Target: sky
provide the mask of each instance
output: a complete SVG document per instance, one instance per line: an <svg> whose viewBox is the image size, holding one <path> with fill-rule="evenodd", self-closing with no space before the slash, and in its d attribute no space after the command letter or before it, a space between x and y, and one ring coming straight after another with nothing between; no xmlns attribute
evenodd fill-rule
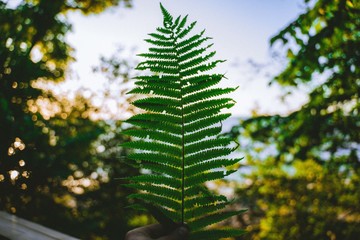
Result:
<svg viewBox="0 0 360 240"><path fill-rule="evenodd" d="M194 34L206 28L206 36L212 37L213 48L217 53L216 58L228 60L217 67L215 71L219 73L225 73L228 80L223 81L222 86L239 86L238 90L231 96L238 102L232 110L233 116L249 116L255 107L260 113L277 113L284 114L298 107L307 100L300 92L288 98L286 103L282 103L278 100L281 93L280 87L274 86L269 88L267 84L271 76L263 72L278 73L282 67L270 57L271 53L269 42L270 38L291 22L304 10L300 0L180 0L164 0L161 2L174 17L189 14L188 21L197 21L197 27ZM62 89L75 89L79 87L85 87L99 92L105 80L91 72L92 67L98 65L100 56L111 56L119 46L129 53L134 55L133 58L138 61L143 60L134 53L147 52L148 44L142 40L147 38L147 34L154 32L156 28L162 25L162 17L158 0L134 0L134 8L127 9L119 7L112 8L99 15L84 16L77 12L69 13L67 17L73 26L73 30L67 37L69 43L75 50L76 61L72 64L72 68L76 74L69 75L68 81L63 85ZM260 71L249 64L249 60L257 63L266 65L266 71Z"/></svg>

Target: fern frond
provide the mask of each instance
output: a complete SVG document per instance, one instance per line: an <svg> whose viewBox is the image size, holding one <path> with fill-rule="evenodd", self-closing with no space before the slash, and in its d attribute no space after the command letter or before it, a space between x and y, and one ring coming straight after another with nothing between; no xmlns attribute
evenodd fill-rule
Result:
<svg viewBox="0 0 360 240"><path fill-rule="evenodd" d="M143 54L138 54L138 56L150 59L152 59L167 60L172 59L170 60L174 59L174 56L165 54L149 53L141 53Z"/></svg>
<svg viewBox="0 0 360 240"><path fill-rule="evenodd" d="M165 123L157 121L153 121L135 120L127 120L126 122L131 124L137 126L147 129L166 131L173 134L177 134L180 135L181 133L181 127L180 127L177 125L169 123Z"/></svg>
<svg viewBox="0 0 360 240"><path fill-rule="evenodd" d="M164 113L161 114L157 113L148 113L144 114L139 114L132 117L127 120L128 121L138 120L153 121L162 122L167 123L167 122L180 125L181 123L181 118L177 116L171 115Z"/></svg>
<svg viewBox="0 0 360 240"><path fill-rule="evenodd" d="M129 158L134 160L151 162L156 163L166 164L170 166L172 166L176 168L181 168L181 160L173 156L162 153L153 153L145 152L147 153L142 152L140 153L133 153L129 154Z"/></svg>
<svg viewBox="0 0 360 240"><path fill-rule="evenodd" d="M140 141L125 142L127 143L122 144L122 146L130 148L133 148L141 150L150 151L162 152L167 153L174 156L178 156L181 154L181 150L180 148L165 144L161 143L144 141L138 140Z"/></svg>
<svg viewBox="0 0 360 240"><path fill-rule="evenodd" d="M181 31L185 25L187 21L188 15L186 15L181 21L179 25L180 26L177 26L176 30L176 34L178 34L180 30Z"/></svg>
<svg viewBox="0 0 360 240"><path fill-rule="evenodd" d="M175 210L180 208L181 206L182 205L178 202L170 198L167 198L163 196L154 194L146 193L139 193L135 194L132 194L128 196L128 198L132 198L150 202L155 202L163 206L167 206L167 207Z"/></svg>
<svg viewBox="0 0 360 240"><path fill-rule="evenodd" d="M183 38L193 29L197 22L195 21L196 22L192 22L189 26L184 29L180 30L181 31L177 34L177 38L181 39L182 38Z"/></svg>
<svg viewBox="0 0 360 240"><path fill-rule="evenodd" d="M185 214L186 218L191 220L194 219L198 218L202 216L208 215L212 213L216 212L225 208L228 204L228 202L224 202L220 203L212 203L208 205L202 205L202 206L187 210Z"/></svg>
<svg viewBox="0 0 360 240"><path fill-rule="evenodd" d="M182 47L177 49L179 56L179 58L183 57L187 54L191 52L191 50L192 50L208 40L212 39L210 38L202 38L198 40L190 43Z"/></svg>
<svg viewBox="0 0 360 240"><path fill-rule="evenodd" d="M157 130L141 129L129 129L125 131L124 130L123 134L144 139L151 139L157 141L161 141L165 143L168 143L176 145L181 145L182 142L180 137L178 136L173 135L166 132L156 131Z"/></svg>
<svg viewBox="0 0 360 240"><path fill-rule="evenodd" d="M234 106L236 104L234 103L226 103L216 106L209 107L209 109L204 110L200 110L186 115L186 119L189 121L194 121L206 118L211 115L216 115L216 114L221 112L221 110L226 109L228 109Z"/></svg>
<svg viewBox="0 0 360 240"><path fill-rule="evenodd" d="M193 185L195 185L209 181L215 180L218 179L222 179L225 175L223 171L217 171L213 172L207 172L194 175L185 179L185 187L190 187Z"/></svg>
<svg viewBox="0 0 360 240"><path fill-rule="evenodd" d="M192 175L207 171L213 169L231 166L239 162L242 159L215 159L217 160L212 160L198 163L190 166L186 169L187 172Z"/></svg>
<svg viewBox="0 0 360 240"><path fill-rule="evenodd" d="M133 102L132 104L137 107L146 110L154 112L159 112L161 113L165 111L167 113L175 115L179 115L182 111L176 106L180 103L176 100L175 100L168 98L148 98L146 99L140 99Z"/></svg>
<svg viewBox="0 0 360 240"><path fill-rule="evenodd" d="M201 102L191 103L191 104L184 107L184 114L190 114L197 111L203 109L208 107L206 106L219 106L223 104L227 104L235 101L232 100L234 99L228 98L224 98L220 99L214 99L202 101Z"/></svg>
<svg viewBox="0 0 360 240"><path fill-rule="evenodd" d="M230 109L235 103L234 99L223 97L237 89L215 87L225 76L221 74L208 73L224 60L212 60L216 53L215 51L208 52L212 45L207 43L211 38L204 36L205 31L195 34L190 34L197 22L187 23L188 16L175 18L161 5L161 11L163 15L163 26L156 29L156 33L149 34L150 38L145 41L151 45L148 52L138 55L146 59L138 64L137 70L150 70L151 74L136 77L136 87L128 94L141 94L149 96L133 101L133 105L146 111L132 117L126 121L135 127L124 132L135 139L122 146L132 148L133 152L128 155L130 163L140 168L148 170L148 174L128 178L128 187L139 190L139 193L128 196L146 203L150 203L159 208L162 214L173 220L168 222L187 222L191 230L191 239L215 239L241 235L244 231L235 229L220 229L214 230L205 228L235 215L242 213L242 211L224 211L230 203L225 196L215 194L206 188L206 182L221 179L236 171L237 164L241 159L228 157L234 150L234 141L226 136L220 136L223 121L229 117L230 113L224 113L223 109Z"/></svg>
<svg viewBox="0 0 360 240"><path fill-rule="evenodd" d="M163 41L171 41L171 38L168 37L161 34L153 33L152 33L148 34L148 35L156 39ZM140 54L139 56L141 56Z"/></svg>
<svg viewBox="0 0 360 240"><path fill-rule="evenodd" d="M185 151L187 154L191 154L199 152L204 150L205 149L217 147L221 147L229 145L232 141L231 139L224 137L225 138L206 139L205 140L190 144L185 146Z"/></svg>
<svg viewBox="0 0 360 240"><path fill-rule="evenodd" d="M233 216L238 215L244 212L244 210L240 210L242 211L233 211L217 213L211 214L206 216L192 221L188 223L189 226L191 230L195 231L203 228L204 227L214 224L229 218Z"/></svg>
<svg viewBox="0 0 360 240"><path fill-rule="evenodd" d="M205 30L204 30L199 34L197 34L189 38L179 42L177 45L178 50L179 50L185 46L189 45L189 44L201 39L202 39L203 33L204 35Z"/></svg>
<svg viewBox="0 0 360 240"><path fill-rule="evenodd" d="M172 30L166 28L160 27L156 29L158 32L166 34L172 34Z"/></svg>
<svg viewBox="0 0 360 240"><path fill-rule="evenodd" d="M184 131L185 133L189 133L197 131L197 130L206 128L222 121L226 119L232 115L229 113L226 114L219 114L212 117L209 117L204 119L200 119L200 120L189 124L184 126Z"/></svg>
<svg viewBox="0 0 360 240"><path fill-rule="evenodd" d="M167 28L171 26L172 24L173 17L172 16L163 6L160 2L160 6L164 19L164 26Z"/></svg>
<svg viewBox="0 0 360 240"><path fill-rule="evenodd" d="M178 73L177 67L163 65L160 63L157 65L153 65L145 63L143 65L139 66L136 67L136 70L147 70L147 69L153 72L160 73L170 74L174 74Z"/></svg>
<svg viewBox="0 0 360 240"><path fill-rule="evenodd" d="M151 80L144 80L136 81L135 84L139 86L140 89L148 87L150 88L159 89L163 88L165 91L165 89L169 89L171 91L179 91L179 89L175 87L179 86L181 85L176 82L171 83L168 79L170 79L167 77L163 79L165 80L157 80L157 78L155 78Z"/></svg>
<svg viewBox="0 0 360 240"><path fill-rule="evenodd" d="M145 41L152 44L156 46L167 47L171 47L173 45L172 42L164 40L159 40L145 39Z"/></svg>
<svg viewBox="0 0 360 240"><path fill-rule="evenodd" d="M165 84L167 82L175 83L177 88L178 87L181 86L179 80L178 82L178 77L174 76L164 75L166 76L154 75L152 75L148 76L137 76L133 78L136 79L141 80L147 82L152 85L159 81L161 84Z"/></svg>
<svg viewBox="0 0 360 240"><path fill-rule="evenodd" d="M207 63L190 68L180 71L180 73L182 76L186 76L186 77L190 76L204 72L208 71L216 67L218 63L224 62L221 60L217 60L219 61L210 62L212 63Z"/></svg>
<svg viewBox="0 0 360 240"><path fill-rule="evenodd" d="M143 175L135 176L128 178L124 178L124 180L128 180L133 182L142 183L157 184L161 185L161 184L165 185L169 187L176 188L181 188L181 183L175 179L170 177L166 176L151 174L146 174L148 175Z"/></svg>
<svg viewBox="0 0 360 240"><path fill-rule="evenodd" d="M173 30L177 28L181 18L181 16L178 16L174 22L171 27Z"/></svg>
<svg viewBox="0 0 360 240"><path fill-rule="evenodd" d="M149 51L153 53L160 54L165 54L170 55L174 57L176 57L176 53L177 54L175 49L168 47L169 48L154 47L153 48L149 48Z"/></svg>
<svg viewBox="0 0 360 240"><path fill-rule="evenodd" d="M192 143L205 138L219 134L221 131L221 127L219 126L214 126L216 127L212 127L204 129L201 130L190 134L186 134L184 137L185 142L188 143Z"/></svg>
<svg viewBox="0 0 360 240"><path fill-rule="evenodd" d="M171 59L169 60L150 60L139 63L137 67L136 68L137 70L141 70L155 68L173 68L177 69L178 65L177 62Z"/></svg>
<svg viewBox="0 0 360 240"><path fill-rule="evenodd" d="M219 75L213 75L210 78L206 79L201 79L198 82L194 80L194 78L185 79L190 83L188 85L184 87L183 92L185 95L197 92L198 91L211 87L219 83L223 76L224 75L220 75L222 77L219 77Z"/></svg>
<svg viewBox="0 0 360 240"><path fill-rule="evenodd" d="M155 163L151 163L151 161L142 161L140 166L141 166L142 169L149 170L153 173L160 174L164 174L162 175L169 176L175 178L180 178L182 173L181 168L177 168L170 165Z"/></svg>
<svg viewBox="0 0 360 240"><path fill-rule="evenodd" d="M181 103L180 101L169 98L151 97L153 98L140 99L133 102L133 104L144 103L151 103L164 106L175 106L179 107Z"/></svg>
<svg viewBox="0 0 360 240"><path fill-rule="evenodd" d="M216 196L198 196L188 199L187 200L184 205L186 209L191 209L195 207L204 206L202 205L207 205L211 202L216 202L218 203L227 202L226 196L218 195Z"/></svg>
<svg viewBox="0 0 360 240"><path fill-rule="evenodd" d="M194 102L211 98L219 96L230 93L236 90L238 88L211 88L213 89L208 89L188 95L185 98L184 96L184 101L189 102Z"/></svg>
<svg viewBox="0 0 360 240"><path fill-rule="evenodd" d="M186 195L188 199L196 199L197 196L205 197L209 200L207 204L196 205L196 207L204 206L208 204L213 204L211 203L219 202L219 200L214 202L212 201L216 199L212 197L217 197L204 185L194 185L196 186L192 186L185 189L185 195ZM193 210L193 208L186 208L185 212ZM223 202L227 202L226 197L225 200L220 200Z"/></svg>
<svg viewBox="0 0 360 240"><path fill-rule="evenodd" d="M198 162L217 158L220 157L227 156L235 149L229 148L222 148L220 149L214 149L208 150L198 153L187 156L187 165L192 165Z"/></svg>
<svg viewBox="0 0 360 240"><path fill-rule="evenodd" d="M151 94L163 97L175 98L178 100L180 100L180 91L177 89L168 89L152 87L137 87L139 88L134 88L134 89L128 92L128 94Z"/></svg>
<svg viewBox="0 0 360 240"><path fill-rule="evenodd" d="M189 59L185 59L188 60L180 63L180 67L183 69L188 69L192 67L196 66L203 63L208 60L212 58L216 53L217 52L213 51L205 56L202 56Z"/></svg>
<svg viewBox="0 0 360 240"><path fill-rule="evenodd" d="M144 184L132 183L131 184L127 184L123 185L125 186L136 189L141 191L150 192L158 192L160 196L165 197L171 199L179 199L181 196L181 192L177 190L164 186L155 185L151 184Z"/></svg>
<svg viewBox="0 0 360 240"><path fill-rule="evenodd" d="M179 64L184 64L184 62L189 61L194 58L199 56L203 56L200 54L203 54L209 48L213 46L213 44L210 44L205 47L204 47L197 49L193 49L187 53L183 53L178 59L179 60Z"/></svg>

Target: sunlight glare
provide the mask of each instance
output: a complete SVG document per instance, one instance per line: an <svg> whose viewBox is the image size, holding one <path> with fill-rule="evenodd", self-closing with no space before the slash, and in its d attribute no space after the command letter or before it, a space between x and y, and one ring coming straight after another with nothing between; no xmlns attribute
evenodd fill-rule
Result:
<svg viewBox="0 0 360 240"><path fill-rule="evenodd" d="M8 150L8 155L10 156L15 154L14 148L13 147L9 147Z"/></svg>
<svg viewBox="0 0 360 240"><path fill-rule="evenodd" d="M23 171L21 175L23 176L21 177L28 178L30 177L30 172L26 171Z"/></svg>
<svg viewBox="0 0 360 240"><path fill-rule="evenodd" d="M43 58L43 54L40 49L40 47L36 45L36 46L33 47L30 53L30 58L33 63L37 63Z"/></svg>
<svg viewBox="0 0 360 240"><path fill-rule="evenodd" d="M9 171L9 172L11 180L15 180L18 179L19 173L17 170L13 170Z"/></svg>

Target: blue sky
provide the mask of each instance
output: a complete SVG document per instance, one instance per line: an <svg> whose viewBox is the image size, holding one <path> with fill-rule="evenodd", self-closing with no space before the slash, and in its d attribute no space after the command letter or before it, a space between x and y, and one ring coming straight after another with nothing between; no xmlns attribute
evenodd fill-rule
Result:
<svg viewBox="0 0 360 240"><path fill-rule="evenodd" d="M267 83L270 77L263 74L257 74L247 63L249 59L261 63L271 63L267 68L276 73L279 65L271 62L269 46L269 39L275 34L298 16L304 10L300 0L180 0L163 0L162 2L169 12L175 16L189 14L189 21L198 21L197 30L206 29L206 35L213 38L214 48L217 52L216 58L228 60L217 68L216 72L225 73L228 79L222 85L227 86L239 86L239 90L231 96L239 103L233 109L233 115L248 116L256 106L261 113L285 113L299 106L305 99L300 93L289 98L287 104L281 104L277 99L280 94L279 87L268 88ZM146 52L148 45L143 40L150 33L155 31L156 27L162 25L162 17L159 7L159 0L134 0L134 7L130 9L118 8L112 8L99 15L83 16L79 13L70 13L68 17L73 26L73 32L68 35L68 41L74 47L76 62L72 64L72 69L78 74L70 79L62 88L72 89L82 86L96 90L101 89L103 79L91 73L91 67L98 64L100 55L109 56L120 46L129 50L136 47L136 53ZM140 60L134 55L135 60Z"/></svg>

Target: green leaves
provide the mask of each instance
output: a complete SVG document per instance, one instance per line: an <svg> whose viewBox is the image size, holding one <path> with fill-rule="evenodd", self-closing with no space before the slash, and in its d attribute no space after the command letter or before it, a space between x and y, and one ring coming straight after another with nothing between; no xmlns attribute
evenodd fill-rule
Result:
<svg viewBox="0 0 360 240"><path fill-rule="evenodd" d="M296 239L316 240L329 238L328 230L338 239L356 239L360 234L359 182L360 176L360 100L359 96L360 82L360 0L319 0L313 1L305 0L306 7L297 18L272 38L271 43L276 43L275 51L287 58L287 66L271 81L281 87L284 93L280 98L291 96L300 89L308 89L304 92L307 102L286 114L257 116L246 120L232 132L249 136L248 146L250 155L247 159L253 171L245 176L251 182L238 192L243 200L242 204L247 205L258 213L256 220L252 220L253 223L261 221L261 229L252 233L251 239L275 239L279 240ZM340 218L345 212L349 213L344 218Z"/></svg>
<svg viewBox="0 0 360 240"><path fill-rule="evenodd" d="M217 137L221 130L221 123L231 115L221 110L231 108L235 103L233 99L221 97L225 94L233 92L237 88L226 88L214 87L224 76L220 74L209 74L208 71L214 69L222 60L210 61L216 52L205 53L212 44L203 45L211 38L203 37L204 32L190 36L196 22L187 25L187 16L174 19L166 9L161 5L161 10L164 17L164 26L157 29L156 33L148 34L152 38L145 41L154 46L149 48L149 52L138 55L147 59L138 65L137 70L150 70L151 74L136 77L136 87L128 93L148 94L147 97L133 101L134 105L146 111L126 120L135 127L124 132L135 139L122 145L134 149L133 153L129 155L130 161L134 161L141 169L147 169L150 173L130 178L127 186L139 190L139 193L131 195L130 198L138 199L157 208L173 222L187 223L192 233L190 239L208 239L207 233L212 234L211 230L204 230L207 226L217 223L243 211L223 211L229 203L226 197L213 195L205 186L206 182L222 178L236 171L235 166L241 159L231 159L227 156L234 151L233 142L229 137ZM235 236L242 234L240 230L216 230L216 238Z"/></svg>

